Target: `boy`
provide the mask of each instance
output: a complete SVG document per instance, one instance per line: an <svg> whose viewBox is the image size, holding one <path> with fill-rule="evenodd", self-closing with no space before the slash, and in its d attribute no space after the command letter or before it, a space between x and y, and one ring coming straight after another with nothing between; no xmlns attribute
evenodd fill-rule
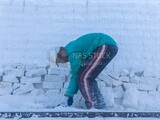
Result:
<svg viewBox="0 0 160 120"><path fill-rule="evenodd" d="M65 47L60 47L60 49L58 53L57 54L56 63L63 63L70 62L71 68L71 75L72 73L71 79L69 85L65 94L68 98L68 106L72 105L73 101L73 97L77 92L79 90L84 98L87 109L95 108L100 109L104 109L106 106L103 98L98 87L96 80L95 80L97 77L107 65L113 58L116 54L118 50L118 48L116 42L109 36L105 34L101 33L91 33L82 36L66 45Z"/></svg>

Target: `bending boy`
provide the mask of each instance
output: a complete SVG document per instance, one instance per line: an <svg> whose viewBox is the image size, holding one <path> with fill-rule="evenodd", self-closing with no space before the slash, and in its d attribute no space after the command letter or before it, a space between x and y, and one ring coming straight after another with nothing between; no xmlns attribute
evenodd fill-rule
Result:
<svg viewBox="0 0 160 120"><path fill-rule="evenodd" d="M74 93L75 95L79 89L81 93L85 100L86 107L89 109L93 108L102 109L106 107L103 96L101 94L97 84L96 78L114 57L117 53L118 49L117 44L111 37L105 34L101 33L91 33L82 36L66 45L65 47L60 47L60 49L57 55L56 61L57 65L59 63L63 63L70 62L71 68L71 75L72 73L71 79L69 85L65 94L68 98L68 106L72 105Z"/></svg>

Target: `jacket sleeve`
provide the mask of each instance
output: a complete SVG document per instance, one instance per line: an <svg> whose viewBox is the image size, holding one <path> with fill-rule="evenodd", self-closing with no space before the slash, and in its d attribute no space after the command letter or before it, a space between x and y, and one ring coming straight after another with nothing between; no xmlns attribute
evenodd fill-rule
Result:
<svg viewBox="0 0 160 120"><path fill-rule="evenodd" d="M71 67L71 76L70 80L69 85L65 94L65 96L74 96L74 93L75 95L78 91L78 67L81 63L81 59L78 57L74 56L74 53L73 53L69 55L69 59Z"/></svg>
<svg viewBox="0 0 160 120"><path fill-rule="evenodd" d="M75 74L72 74L69 84L69 85L65 94L65 96L71 97L75 96L73 95L75 94L79 91L78 90L77 78Z"/></svg>

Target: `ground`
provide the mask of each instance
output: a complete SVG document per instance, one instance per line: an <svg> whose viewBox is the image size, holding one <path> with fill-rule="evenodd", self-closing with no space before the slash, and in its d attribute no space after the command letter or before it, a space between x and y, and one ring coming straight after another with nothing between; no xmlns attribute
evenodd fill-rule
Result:
<svg viewBox="0 0 160 120"><path fill-rule="evenodd" d="M101 118L95 117L97 118L71 118L73 119L69 118L36 118L32 117L34 118L25 119L19 119L21 120L73 120L71 119L76 120L91 120L89 119L96 120L160 120L159 118ZM20 120L18 119L20 118L8 119L1 118L0 120Z"/></svg>

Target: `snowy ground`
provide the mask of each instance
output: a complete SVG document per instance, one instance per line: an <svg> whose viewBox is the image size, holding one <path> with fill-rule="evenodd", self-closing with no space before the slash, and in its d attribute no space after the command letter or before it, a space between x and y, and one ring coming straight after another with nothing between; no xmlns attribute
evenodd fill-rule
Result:
<svg viewBox="0 0 160 120"><path fill-rule="evenodd" d="M101 118L97 117L95 118L36 118L22 119L20 120L160 120L159 118ZM2 118L0 120L19 120L19 118L10 119L6 119Z"/></svg>

